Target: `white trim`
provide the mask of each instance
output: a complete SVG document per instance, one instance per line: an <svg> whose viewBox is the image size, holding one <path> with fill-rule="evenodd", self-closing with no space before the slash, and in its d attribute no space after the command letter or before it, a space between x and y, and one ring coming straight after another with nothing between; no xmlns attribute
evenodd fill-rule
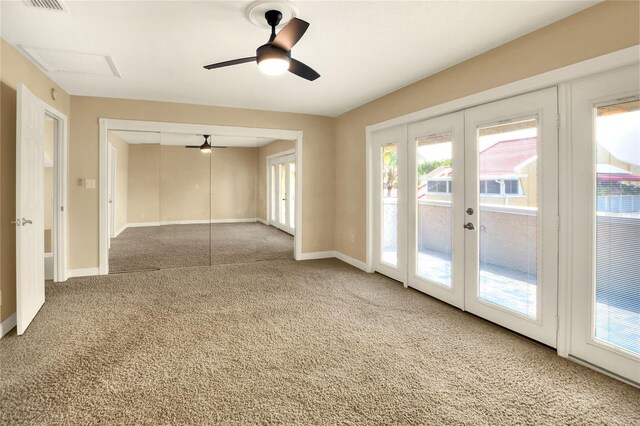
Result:
<svg viewBox="0 0 640 426"><path fill-rule="evenodd" d="M324 251L320 252L311 252L303 253L295 259L297 260L295 261L304 260L313 260L331 258L335 257L335 252L333 251Z"/></svg>
<svg viewBox="0 0 640 426"><path fill-rule="evenodd" d="M269 226L269 223L265 220L259 217L258 218L257 216L256 221L268 226Z"/></svg>
<svg viewBox="0 0 640 426"><path fill-rule="evenodd" d="M17 323L17 316L15 312L1 323L0 324L0 338L1 338L5 335L11 330L16 327Z"/></svg>
<svg viewBox="0 0 640 426"><path fill-rule="evenodd" d="M230 126L163 122L132 120L110 119L103 118L105 124L109 130L160 132L167 133L196 134L210 134L213 136L234 136L257 137L269 138L276 140L282 139L295 140L298 136L299 131L292 130Z"/></svg>
<svg viewBox="0 0 640 426"><path fill-rule="evenodd" d="M571 314L572 272L571 250L571 226L561 226L559 218L572 218L572 163L571 159L572 151L572 137L570 125L570 110L571 98L568 83L558 85L558 112L559 116L558 131L559 144L558 151L558 163L559 195L557 225L558 231L558 290L557 351L558 355L565 358L569 356L571 336Z"/></svg>
<svg viewBox="0 0 640 426"><path fill-rule="evenodd" d="M104 275L108 274L108 254L107 203L108 199L107 188L108 130L123 130L197 134L205 134L231 136L265 137L275 139L295 140L296 170L296 193L294 247L294 259L299 259L302 255L302 238L303 233L302 210L303 193L302 189L303 173L303 132L298 130L291 130L196 124L190 124L163 122L99 118L99 274Z"/></svg>
<svg viewBox="0 0 640 426"><path fill-rule="evenodd" d="M346 255L338 251L334 251L334 257L348 264L365 272L368 272L366 263Z"/></svg>
<svg viewBox="0 0 640 426"><path fill-rule="evenodd" d="M348 256L338 251L323 251L319 252L313 252L303 253L300 259L295 260L317 260L322 259L335 258L344 262L352 266L365 272L369 272L366 269L366 263Z"/></svg>
<svg viewBox="0 0 640 426"><path fill-rule="evenodd" d="M636 388L640 388L640 384L618 375L581 359L570 355L569 354L566 358L578 364L600 373L612 378L623 382Z"/></svg>
<svg viewBox="0 0 640 426"><path fill-rule="evenodd" d="M100 275L100 271L99 268L95 267L92 267L88 268L68 269L68 278L77 277L95 276Z"/></svg>
<svg viewBox="0 0 640 426"><path fill-rule="evenodd" d="M180 225L203 224L235 223L254 223L259 221L258 218L253 217L251 218L238 218L202 220L183 220L163 221L131 223L127 223L118 233L118 234L128 228L145 227L149 227L171 225Z"/></svg>
<svg viewBox="0 0 640 426"><path fill-rule="evenodd" d="M553 86L558 84L630 65L640 60L640 51L638 45L631 47L540 74L498 87L490 89L421 110L384 121L366 127L367 136L374 132L399 125L408 124L421 121L444 114L461 110L471 107Z"/></svg>
<svg viewBox="0 0 640 426"><path fill-rule="evenodd" d="M114 237L115 238L117 238L120 234L126 230L129 225L130 224L125 224L117 231Z"/></svg>
<svg viewBox="0 0 640 426"><path fill-rule="evenodd" d="M68 117L46 102L43 102L44 106L45 114L52 118L56 121L56 138L54 142L54 193L53 206L54 210L52 231L54 260L54 273L53 277L55 282L63 282L67 280L68 276L68 177Z"/></svg>

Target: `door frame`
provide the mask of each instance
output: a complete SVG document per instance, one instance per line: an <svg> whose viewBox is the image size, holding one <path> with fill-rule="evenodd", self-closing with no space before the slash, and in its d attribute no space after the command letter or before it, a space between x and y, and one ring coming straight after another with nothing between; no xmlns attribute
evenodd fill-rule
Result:
<svg viewBox="0 0 640 426"><path fill-rule="evenodd" d="M302 250L303 228L302 216L303 206L303 190L302 186L303 174L303 132L299 130L277 129L247 127L148 121L99 118L98 122L99 130L99 266L96 272L91 270L92 274L107 275L109 270L108 257L108 241L109 235L107 215L108 205L107 181L108 177L108 132L112 130L191 134L209 134L215 136L230 136L263 137L275 140L295 140L296 170L296 196L295 215L296 231L294 235L294 260L304 260L304 254Z"/></svg>
<svg viewBox="0 0 640 426"><path fill-rule="evenodd" d="M56 122L55 128L56 134L54 142L54 153L53 206L54 210L53 217L53 229L52 229L54 265L54 282L63 282L67 280L69 276L68 271L68 198L68 121L67 116L43 101L45 113Z"/></svg>
<svg viewBox="0 0 640 426"><path fill-rule="evenodd" d="M273 184L270 171L271 161L277 158L281 157L285 157L291 155L295 155L296 150L292 149L288 150L273 154L266 157L266 178L265 182L267 183L266 194L266 204L267 210L266 219L268 225L273 226L295 236L296 231L295 227L285 227L288 229L282 229L278 226L273 224L272 222L278 222L271 217L271 189ZM297 168L296 164L296 189L298 183ZM296 198L296 211L297 209L297 196ZM296 220L297 222L297 215Z"/></svg>
<svg viewBox="0 0 640 426"><path fill-rule="evenodd" d="M366 271L373 272L374 234L374 189L372 183L374 168L372 153L373 136L375 132L401 125L408 125L494 101L558 85L559 121L559 213L561 218L570 218L571 210L568 202L571 189L568 184L571 176L571 154L570 150L571 132L567 125L570 95L567 89L568 84L575 80L635 64L640 61L640 51L637 45L520 80L476 93L370 125L365 128L366 198ZM557 354L568 358L570 341L571 291L571 267L568 255L572 238L571 231L567 226L560 226L559 242L558 319Z"/></svg>

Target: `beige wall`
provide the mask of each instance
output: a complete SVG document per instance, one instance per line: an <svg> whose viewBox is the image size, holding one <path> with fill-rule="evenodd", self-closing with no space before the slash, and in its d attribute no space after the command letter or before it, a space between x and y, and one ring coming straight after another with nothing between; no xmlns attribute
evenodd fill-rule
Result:
<svg viewBox="0 0 640 426"><path fill-rule="evenodd" d="M257 210L256 217L267 220L267 202L266 195L267 191L266 168L266 159L268 156L282 152L291 150L295 148L295 141L283 140L278 140L258 148L257 161L257 197L256 201L257 205Z"/></svg>
<svg viewBox="0 0 640 426"><path fill-rule="evenodd" d="M16 208L15 203L16 195L15 191L16 125L16 108L17 88L20 83L24 83L35 95L61 112L68 116L70 109L70 96L49 79L12 47L2 39L0 43L0 163L0 289L2 293L2 304L0 308L0 321L4 321L15 312L15 284L16 280L15 269L15 226L9 223L15 219ZM50 94L51 88L55 88L59 94L57 100L53 101Z"/></svg>
<svg viewBox="0 0 640 426"><path fill-rule="evenodd" d="M115 229L116 233L124 227L128 221L128 182L129 144L111 132L108 133L108 141L116 150L116 196Z"/></svg>
<svg viewBox="0 0 640 426"><path fill-rule="evenodd" d="M195 149L186 149L180 146L141 145L130 144L129 149L128 174L128 223L199 221L234 219L251 219L256 217L256 166L257 148L236 148L214 149L212 155L205 155Z"/></svg>
<svg viewBox="0 0 640 426"><path fill-rule="evenodd" d="M214 149L211 156L211 216L212 220L236 219L251 219L256 217L257 154L258 156L258 148L227 148L225 149Z"/></svg>
<svg viewBox="0 0 640 426"><path fill-rule="evenodd" d="M366 259L366 231L365 130L366 126L452 100L618 50L640 44L638 17L640 13L638 2L617 2L609 1L597 5L475 57L346 113L336 118L335 153L335 190L335 250L362 261Z"/></svg>
<svg viewBox="0 0 640 426"><path fill-rule="evenodd" d="M136 223L159 222L160 218L160 181L161 145L131 144L129 147L128 170L128 200L127 204L128 210L127 221L129 224Z"/></svg>

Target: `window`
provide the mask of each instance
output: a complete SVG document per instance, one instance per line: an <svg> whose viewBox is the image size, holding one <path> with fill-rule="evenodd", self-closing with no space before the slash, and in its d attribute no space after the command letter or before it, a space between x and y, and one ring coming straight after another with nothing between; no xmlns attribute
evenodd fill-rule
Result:
<svg viewBox="0 0 640 426"><path fill-rule="evenodd" d="M500 195L501 193L500 183L495 180L481 180L480 183L480 193L483 194L495 194Z"/></svg>
<svg viewBox="0 0 640 426"><path fill-rule="evenodd" d="M428 191L428 192L445 193L450 193L451 191L451 186L449 181L428 181L427 185Z"/></svg>
<svg viewBox="0 0 640 426"><path fill-rule="evenodd" d="M516 195L520 194L519 187L519 180L515 179L504 180L504 193L507 195Z"/></svg>

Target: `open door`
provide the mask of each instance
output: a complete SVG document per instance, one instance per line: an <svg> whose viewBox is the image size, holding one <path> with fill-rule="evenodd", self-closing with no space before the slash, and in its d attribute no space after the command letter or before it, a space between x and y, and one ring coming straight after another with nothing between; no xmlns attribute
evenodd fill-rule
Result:
<svg viewBox="0 0 640 426"><path fill-rule="evenodd" d="M22 84L17 89L17 136L16 159L16 257L17 315L17 335L23 334L45 301L44 275L44 178L43 174L44 150L44 123L45 113L44 104Z"/></svg>

